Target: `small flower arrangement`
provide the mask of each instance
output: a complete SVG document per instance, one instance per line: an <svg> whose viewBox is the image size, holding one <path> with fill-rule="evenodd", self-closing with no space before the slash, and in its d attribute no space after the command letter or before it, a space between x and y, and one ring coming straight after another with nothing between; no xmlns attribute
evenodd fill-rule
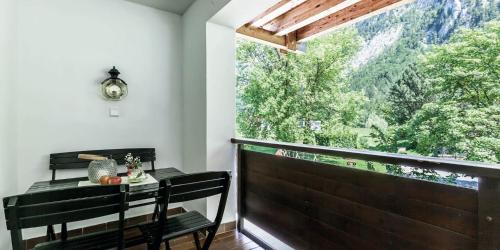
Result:
<svg viewBox="0 0 500 250"><path fill-rule="evenodd" d="M132 183L135 182L140 182L146 179L146 175L142 169L142 163L139 156L135 157L130 153L128 153L125 157L125 164L127 168L128 181Z"/></svg>

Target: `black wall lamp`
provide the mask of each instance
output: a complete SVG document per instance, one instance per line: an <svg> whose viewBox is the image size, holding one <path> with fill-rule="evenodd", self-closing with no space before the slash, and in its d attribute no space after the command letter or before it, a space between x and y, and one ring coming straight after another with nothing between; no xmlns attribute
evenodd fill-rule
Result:
<svg viewBox="0 0 500 250"><path fill-rule="evenodd" d="M103 97L107 100L117 101L121 100L127 96L128 92L128 87L126 83L126 82L119 78L117 77L120 73L116 68L114 65L113 68L109 71L110 77L105 80L101 83L101 90Z"/></svg>

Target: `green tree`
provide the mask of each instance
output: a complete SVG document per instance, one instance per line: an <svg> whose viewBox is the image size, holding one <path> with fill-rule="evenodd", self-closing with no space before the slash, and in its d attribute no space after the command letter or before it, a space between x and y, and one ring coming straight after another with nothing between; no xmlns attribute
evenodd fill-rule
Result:
<svg viewBox="0 0 500 250"><path fill-rule="evenodd" d="M405 71L404 75L391 90L389 101L390 112L388 120L394 119L396 123L385 129L374 128L372 135L380 142L376 149L393 151L398 147L403 146L420 154L436 156L443 154L471 160L496 162L500 161L500 106L499 102L500 84L500 77L499 73L500 65L500 25L499 21L492 21L481 28L466 30L462 30L450 38L449 43L433 47L430 51L421 57L421 66ZM424 74L420 75L417 69L422 69ZM424 79L428 79L429 83L425 83ZM429 93L433 96L430 100ZM413 102L418 105L412 106Z"/></svg>
<svg viewBox="0 0 500 250"><path fill-rule="evenodd" d="M434 48L422 58L423 68L427 77L433 85L433 91L437 98L436 102L426 103L400 131L401 136L407 138L418 153L426 155L437 155L444 152L448 154L461 155L467 159L472 160L498 162L500 158L500 72L500 22L493 21L478 29L462 30L450 38L450 42Z"/></svg>
<svg viewBox="0 0 500 250"><path fill-rule="evenodd" d="M296 141L300 136L299 132L295 128L298 123L298 119L293 111L298 108L292 94L299 92L299 86L296 81L290 80L295 76L287 72L293 72L292 66L288 57L280 54L276 50L269 47L242 40L239 43L237 52L238 82L238 101L237 105L238 111L238 115L237 120L239 132L244 136L250 138L268 138L279 139L285 141Z"/></svg>
<svg viewBox="0 0 500 250"><path fill-rule="evenodd" d="M396 124L402 124L411 119L413 116L423 105L431 100L430 96L429 85L424 76L420 73L419 73L414 63L404 70L401 78L390 88L388 98L387 96L388 105L386 113L389 121Z"/></svg>
<svg viewBox="0 0 500 250"><path fill-rule="evenodd" d="M450 42L441 46L437 46L423 57L423 68L432 85L436 86L435 91L443 101L455 101L472 105L476 107L486 107L490 105L498 105L500 98L500 21L493 21L486 24L484 28L472 29L462 29L450 38Z"/></svg>
<svg viewBox="0 0 500 250"><path fill-rule="evenodd" d="M405 129L407 134L415 148L416 151L422 154L436 156L441 153L460 155L469 160L486 161L496 162L500 160L500 108L497 104L482 108L470 108L464 109L460 103L452 102L444 103L432 103L426 104L408 124Z"/></svg>
<svg viewBox="0 0 500 250"><path fill-rule="evenodd" d="M307 43L307 52L300 54L281 54L272 48L245 41L240 41L237 49L238 69L238 125L239 133L246 137L255 138L274 139L282 141L329 145L334 141L345 146L347 138L356 142L357 137L351 135L352 131L347 131L342 139L338 139L338 133L332 129L340 126L348 130L351 126L360 122L359 118L365 97L359 92L350 91L346 83L344 73L349 61L359 46L360 41L355 31L351 29L345 30ZM322 125L320 130L314 129L311 125L317 121Z"/></svg>

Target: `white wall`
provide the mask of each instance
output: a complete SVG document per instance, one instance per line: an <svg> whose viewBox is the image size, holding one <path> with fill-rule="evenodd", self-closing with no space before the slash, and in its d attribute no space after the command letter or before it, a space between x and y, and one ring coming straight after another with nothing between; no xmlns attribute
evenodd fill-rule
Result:
<svg viewBox="0 0 500 250"><path fill-rule="evenodd" d="M32 181L49 179L51 173L47 170L49 153L86 149L122 147L156 147L158 154L158 167L181 166L181 74L181 59L180 16L119 0L95 0L77 1L55 0L46 1L34 0L23 0L20 5L19 26L17 103L18 123L18 164L24 173L19 179L19 190L27 188ZM122 102L103 101L99 92L100 82L109 76L106 72L115 64L122 73L121 77L129 84L129 94ZM113 118L108 116L108 107L120 107L121 117Z"/></svg>
<svg viewBox="0 0 500 250"><path fill-rule="evenodd" d="M236 219L236 182L234 164L234 145L230 144L230 139L235 133L235 28L249 20L277 2L277 0L257 0L253 1L241 0L197 0L183 16L184 64L183 70L184 116L184 166L188 172L224 170L233 170L233 177L232 188L225 211L223 222L232 221ZM184 205L188 208L206 212L209 217L214 216L219 200L210 198L207 202L189 203Z"/></svg>
<svg viewBox="0 0 500 250"><path fill-rule="evenodd" d="M4 197L16 193L16 179L17 173L15 165L15 158L13 157L15 144L13 133L15 118L12 111L14 107L12 96L12 91L15 84L15 54L16 6L16 0L0 0L0 197ZM10 235L6 229L3 210L0 214L0 249L10 249Z"/></svg>
<svg viewBox="0 0 500 250"><path fill-rule="evenodd" d="M206 71L206 22L230 0L196 0L190 7L182 17L183 43L183 109L184 113L183 120L184 125L183 144L183 161L185 172L198 172L207 170L207 124ZM206 214L207 209L205 200L204 201L190 202L184 204L188 210L196 210Z"/></svg>
<svg viewBox="0 0 500 250"><path fill-rule="evenodd" d="M237 206L236 179L237 174L235 154L235 146L230 143L230 138L235 137L236 113L236 62L236 46L235 42L236 36L235 30L279 1L280 0L255 0L251 1L241 0L232 0L208 20L206 35L207 51L205 60L207 65L206 79L207 97L207 170L232 170L233 174L232 188L227 203L223 221L232 221L236 219ZM217 199L212 198L207 201L208 214L214 214L217 208Z"/></svg>
<svg viewBox="0 0 500 250"><path fill-rule="evenodd" d="M235 34L234 29L208 22L206 26L207 34L206 42L207 54L207 77L206 81L207 101L206 109L207 115L207 170L211 171L232 170L233 176L236 177L235 160L235 147L230 142L230 138L235 137L235 112L236 108L235 101L236 78L235 69ZM233 178L230 194L228 198L223 221L234 221L236 217L236 178ZM212 215L216 214L219 199L215 197L207 199L207 214Z"/></svg>
<svg viewBox="0 0 500 250"><path fill-rule="evenodd" d="M0 35L17 31L10 42L1 39L0 52L8 51L12 58L2 56L0 62L4 71L17 74L0 74L0 82L12 81L11 90L5 91L5 83L1 85L0 101L2 142L0 146L0 157L15 150L16 155L0 168L19 169L17 174L0 184L0 191L12 187L7 193L23 192L35 181L49 179L48 154L54 152L113 147L157 147L158 167L174 166L188 172L212 170L233 170L234 152L229 140L234 134L235 79L234 68L234 27L249 15L267 8L274 2L264 0L252 1L232 0L229 8L222 8L231 0L197 0L182 17L121 0L92 0L78 1L56 0L0 0L0 9L11 15L1 15ZM122 73L121 77L129 83L129 96L121 102L106 102L99 95L99 85L112 65L116 65ZM192 208L211 214L215 211L216 201L210 200L187 205L187 209ZM235 181L223 221L234 220L235 212ZM118 118L108 118L109 107L119 107L123 115ZM86 171L61 173L60 177L84 175ZM17 19L13 14L13 2L19 6ZM42 231L27 232L26 237L41 235ZM241 8L248 10L243 17L235 9ZM218 11L214 23L206 24ZM0 241L6 235L0 231Z"/></svg>
<svg viewBox="0 0 500 250"><path fill-rule="evenodd" d="M181 81L182 55L181 16L121 0L92 0L78 1L56 0L19 0L17 61L17 79L15 93L16 132L17 152L16 158L18 171L17 192L23 192L35 181L50 179L48 153L79 150L132 147L155 147L157 151L157 168L171 167L182 168L182 85ZM108 76L107 72L113 64L122 72L121 76L129 85L129 95L121 102L110 102L102 99L99 92L100 82ZM108 115L109 107L119 107L122 117L112 118ZM77 172L57 172L60 177L86 175L85 170ZM28 232L25 236L39 235L41 231Z"/></svg>

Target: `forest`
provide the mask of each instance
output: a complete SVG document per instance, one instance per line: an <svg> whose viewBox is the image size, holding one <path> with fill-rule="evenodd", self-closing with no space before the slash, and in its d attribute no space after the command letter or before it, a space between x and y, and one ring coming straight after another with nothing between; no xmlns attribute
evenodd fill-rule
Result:
<svg viewBox="0 0 500 250"><path fill-rule="evenodd" d="M498 2L462 2L461 6L452 6L449 1L432 1L422 0L405 7L380 15L314 40L307 41L305 53L282 53L270 47L245 40L238 40L237 59L237 121L238 133L244 137L347 148L364 149L498 163L500 159L500 24L498 17ZM474 7L480 3L484 5L482 10Z"/></svg>

